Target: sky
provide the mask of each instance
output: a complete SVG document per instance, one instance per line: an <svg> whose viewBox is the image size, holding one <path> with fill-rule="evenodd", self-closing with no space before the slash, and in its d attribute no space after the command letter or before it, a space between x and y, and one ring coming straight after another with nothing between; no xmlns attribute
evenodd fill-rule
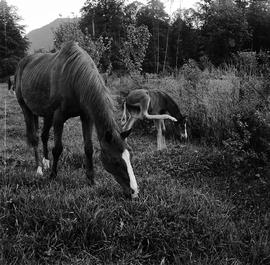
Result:
<svg viewBox="0 0 270 265"><path fill-rule="evenodd" d="M80 16L80 10L83 6L86 0L7 0L7 3L17 7L17 14L23 19L18 23L25 25L25 29L26 33L34 29L39 28L51 22L60 16L67 17ZM181 8L186 8L193 7L198 0L174 0L172 5L170 9L170 0L160 0L165 3L166 10L168 13L172 12L181 6ZM146 4L147 0L138 0ZM126 2L132 2L131 0Z"/></svg>

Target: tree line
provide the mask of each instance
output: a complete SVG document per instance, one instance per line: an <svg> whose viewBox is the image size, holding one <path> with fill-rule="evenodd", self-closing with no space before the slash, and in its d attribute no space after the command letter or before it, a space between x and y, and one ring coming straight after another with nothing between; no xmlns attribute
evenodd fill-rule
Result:
<svg viewBox="0 0 270 265"><path fill-rule="evenodd" d="M84 47L89 50L88 52L98 58L98 63L103 70L112 69L116 71L140 71L153 73L170 72L177 70L190 58L202 63L209 62L217 66L224 63L230 63L240 51L266 52L270 50L270 2L266 0L202 0L198 2L196 8L184 9L179 9L170 16L166 13L164 5L160 0L149 0L146 4L136 1L128 4L123 0L86 0L81 10L81 17L72 25L64 25L55 31L55 47L59 48L62 41L72 38L79 38ZM0 49L1 71L5 73L7 66L3 67L3 62L8 61L10 66L19 58L25 55L28 44L27 40L23 35L24 27L18 25L19 17L13 9L7 5L5 0L0 1ZM102 50L97 52L97 48Z"/></svg>

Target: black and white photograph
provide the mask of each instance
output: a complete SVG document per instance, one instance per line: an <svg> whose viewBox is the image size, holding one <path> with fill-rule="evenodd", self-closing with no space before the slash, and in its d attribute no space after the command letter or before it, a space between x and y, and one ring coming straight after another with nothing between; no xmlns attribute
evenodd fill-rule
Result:
<svg viewBox="0 0 270 265"><path fill-rule="evenodd" d="M53 0L0 0L0 265L270 265L270 0Z"/></svg>

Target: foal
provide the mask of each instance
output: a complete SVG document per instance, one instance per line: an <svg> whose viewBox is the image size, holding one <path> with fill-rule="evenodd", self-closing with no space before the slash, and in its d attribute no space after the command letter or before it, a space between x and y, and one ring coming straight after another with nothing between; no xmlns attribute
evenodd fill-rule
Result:
<svg viewBox="0 0 270 265"><path fill-rule="evenodd" d="M124 104L124 108L122 117L121 122L123 126L123 130L130 130L136 121L144 118L154 120L157 131L157 149L160 150L166 148L165 137L164 135L166 128L165 129L164 119L168 119L176 123L181 138L187 139L187 134L186 123L187 119L181 114L178 106L172 98L166 93L158 90L137 89L131 91L126 98Z"/></svg>

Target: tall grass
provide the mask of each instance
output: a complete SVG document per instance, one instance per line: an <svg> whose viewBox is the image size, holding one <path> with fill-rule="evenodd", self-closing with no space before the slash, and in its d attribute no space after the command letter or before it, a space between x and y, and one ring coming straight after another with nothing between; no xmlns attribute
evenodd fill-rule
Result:
<svg viewBox="0 0 270 265"><path fill-rule="evenodd" d="M240 70L233 66L226 65L222 68L209 67L202 71L192 60L182 67L177 76L173 76L158 78L154 75L146 80L138 77L136 82L129 78L125 77L122 83L114 86L114 91L120 92L120 95L124 96L132 89L145 86L149 89L159 89L166 92L173 97L178 104L182 113L188 116L189 120L189 135L194 139L199 139L201 142L212 143L220 145L225 140L231 137L232 133L236 131L236 126L235 122L238 116L244 119L251 118L259 110L265 121L266 134L268 134L270 118L268 114L269 106L269 101L268 96L270 93L269 85L265 76L259 75L252 69L256 66L251 66L247 69L242 67ZM245 70L249 70L248 74Z"/></svg>

